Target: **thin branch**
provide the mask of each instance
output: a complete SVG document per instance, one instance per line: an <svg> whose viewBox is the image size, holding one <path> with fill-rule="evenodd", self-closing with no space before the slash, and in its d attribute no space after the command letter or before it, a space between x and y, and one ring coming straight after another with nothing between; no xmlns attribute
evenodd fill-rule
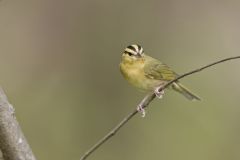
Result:
<svg viewBox="0 0 240 160"><path fill-rule="evenodd" d="M236 57L231 57L220 60L204 66L200 68L196 69L181 75L165 84L162 88L163 89L164 89L173 83L179 80L180 79L181 79L187 76L201 71L205 69L220 63L224 63L223 62L231 60L240 58L240 56L234 56Z"/></svg>
<svg viewBox="0 0 240 160"><path fill-rule="evenodd" d="M0 88L0 148L2 152L3 158L5 160L36 160L29 145L28 144L18 123L14 114L14 110L13 106L9 103L3 89Z"/></svg>
<svg viewBox="0 0 240 160"><path fill-rule="evenodd" d="M134 116L138 113L137 109L136 109L129 114L117 125L107 134L94 145L87 151L86 151L80 159L80 160L84 160L100 147L103 144L113 136ZM181 75L174 79L170 81L161 87L161 90L165 90L164 89L180 79L181 79L192 74L199 72L205 69L220 63L234 59L236 59L240 58L240 56L235 56L237 57L232 57L220 60L213 63L209 64L197 69L191 71ZM142 108L146 108L155 97L156 97L154 93L149 93L151 94L146 95L143 99L139 104L138 106L142 106Z"/></svg>
<svg viewBox="0 0 240 160"><path fill-rule="evenodd" d="M129 114L117 125L106 135L101 139L86 152L84 154L80 159L80 160L84 160L93 152L109 139L117 133L131 118L139 112L136 109ZM147 106L155 97L155 94L149 94L145 96L143 100L138 104L144 107L143 108Z"/></svg>

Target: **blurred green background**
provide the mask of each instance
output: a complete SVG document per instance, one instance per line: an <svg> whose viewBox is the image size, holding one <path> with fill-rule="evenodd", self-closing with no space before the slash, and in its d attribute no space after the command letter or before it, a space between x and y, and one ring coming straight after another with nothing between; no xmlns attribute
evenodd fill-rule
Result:
<svg viewBox="0 0 240 160"><path fill-rule="evenodd" d="M101 138L125 116L136 107L145 94L132 87L122 78L118 67L121 55L126 46L133 43L141 44L149 55L157 58L166 63L180 74L220 59L232 56L240 55L240 1L234 0L222 1L204 0L200 1L194 0L127 1L97 0L72 0L66 1L60 0L31 0L13 1L1 0L0 8L0 84L5 90L10 101L16 109L16 115L29 142L37 158L43 160L53 159L64 160L77 160L92 145ZM199 73L183 79L182 83L202 97L202 102L190 102L177 93L168 91L162 100L155 100L147 110L147 118L141 118L139 114L131 120L117 135L105 144L91 156L88 160L141 160L150 159L179 160L240 160L240 108L239 103L240 87L240 77L239 72L240 60L234 60L208 69Z"/></svg>

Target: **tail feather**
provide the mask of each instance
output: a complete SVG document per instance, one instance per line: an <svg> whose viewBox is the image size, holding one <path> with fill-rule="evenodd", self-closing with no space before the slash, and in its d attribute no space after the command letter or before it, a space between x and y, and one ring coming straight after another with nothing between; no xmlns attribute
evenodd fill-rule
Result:
<svg viewBox="0 0 240 160"><path fill-rule="evenodd" d="M188 89L186 87L179 83L173 83L172 86L173 89L178 92L185 96L187 99L192 100L201 100L201 98L193 93Z"/></svg>

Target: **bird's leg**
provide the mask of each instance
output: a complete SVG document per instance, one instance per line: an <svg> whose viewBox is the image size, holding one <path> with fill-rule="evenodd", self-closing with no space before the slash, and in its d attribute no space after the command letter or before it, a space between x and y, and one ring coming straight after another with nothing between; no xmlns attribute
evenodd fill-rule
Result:
<svg viewBox="0 0 240 160"><path fill-rule="evenodd" d="M155 95L160 99L163 97L164 91L162 88L162 86L160 86L156 87L156 89L154 91Z"/></svg>
<svg viewBox="0 0 240 160"><path fill-rule="evenodd" d="M139 106L138 104L137 111L140 112L142 117L145 117L146 113L145 110L141 104Z"/></svg>

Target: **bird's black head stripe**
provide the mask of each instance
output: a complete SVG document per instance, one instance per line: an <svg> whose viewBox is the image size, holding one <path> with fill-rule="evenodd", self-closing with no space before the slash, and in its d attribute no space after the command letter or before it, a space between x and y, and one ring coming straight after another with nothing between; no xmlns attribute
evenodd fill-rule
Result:
<svg viewBox="0 0 240 160"><path fill-rule="evenodd" d="M133 54L127 51L124 51L124 53L129 55L129 56L133 55Z"/></svg>
<svg viewBox="0 0 240 160"><path fill-rule="evenodd" d="M135 46L134 48L131 44L130 46L126 47L134 51L135 53L136 51Z"/></svg>
<svg viewBox="0 0 240 160"><path fill-rule="evenodd" d="M142 47L139 45L137 45L138 49L138 51L140 51Z"/></svg>

